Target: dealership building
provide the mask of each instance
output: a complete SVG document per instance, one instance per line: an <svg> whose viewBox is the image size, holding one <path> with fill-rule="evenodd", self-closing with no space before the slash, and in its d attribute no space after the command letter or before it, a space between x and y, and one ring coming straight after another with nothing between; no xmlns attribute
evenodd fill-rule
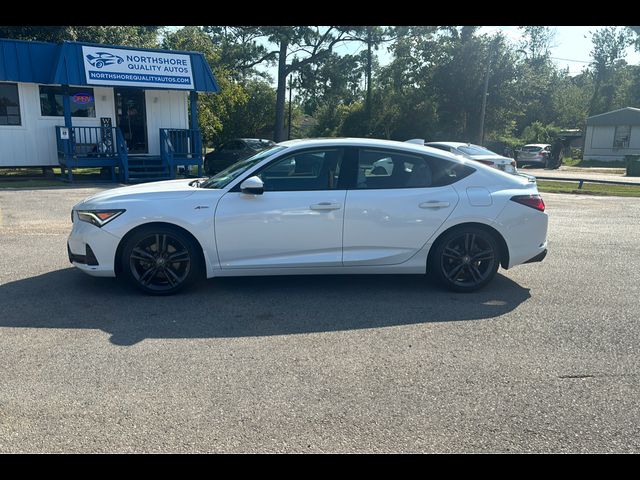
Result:
<svg viewBox="0 0 640 480"><path fill-rule="evenodd" d="M0 39L0 167L61 167L71 180L73 168L100 167L109 172L114 180L128 182L174 178L177 166L197 166L201 175L203 155L203 145L197 117L198 92L219 92L215 78L203 55L197 52L144 49L73 42L53 43Z"/></svg>

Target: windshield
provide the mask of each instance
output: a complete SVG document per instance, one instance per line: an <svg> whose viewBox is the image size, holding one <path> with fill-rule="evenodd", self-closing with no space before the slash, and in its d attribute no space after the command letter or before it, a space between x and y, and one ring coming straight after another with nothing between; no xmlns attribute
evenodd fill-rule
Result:
<svg viewBox="0 0 640 480"><path fill-rule="evenodd" d="M258 163L268 157L286 148L283 146L274 146L255 155L249 158L236 163L206 180L199 186L202 188L208 188L217 189L226 187L231 182L240 175L251 168Z"/></svg>
<svg viewBox="0 0 640 480"><path fill-rule="evenodd" d="M456 147L461 151L471 156L476 155L496 155L496 153L489 150L480 146L474 145L467 145L463 146Z"/></svg>

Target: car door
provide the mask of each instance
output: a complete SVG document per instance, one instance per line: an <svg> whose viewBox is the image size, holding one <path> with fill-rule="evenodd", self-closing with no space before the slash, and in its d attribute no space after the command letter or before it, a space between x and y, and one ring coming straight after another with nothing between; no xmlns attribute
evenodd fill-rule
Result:
<svg viewBox="0 0 640 480"><path fill-rule="evenodd" d="M221 198L215 213L215 234L220 265L222 269L245 268L263 268L340 266L342 258L342 240L344 209L346 190L337 188L344 152L343 148L320 148L296 152L279 158L257 173L264 184L264 193L259 195L246 194L239 191L239 185Z"/></svg>
<svg viewBox="0 0 640 480"><path fill-rule="evenodd" d="M457 167L470 168L447 160L396 151L360 148L356 165L358 169L356 187L347 191L343 247L343 262L344 266L367 265L387 265L403 263L419 251L450 215L458 202L458 194L450 184L463 172ZM393 168L381 169L376 166L381 164L390 165Z"/></svg>

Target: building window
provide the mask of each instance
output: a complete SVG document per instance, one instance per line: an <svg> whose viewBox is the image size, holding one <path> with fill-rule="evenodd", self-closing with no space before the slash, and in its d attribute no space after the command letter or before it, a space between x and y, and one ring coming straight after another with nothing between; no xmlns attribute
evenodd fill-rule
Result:
<svg viewBox="0 0 640 480"><path fill-rule="evenodd" d="M71 111L71 117L87 117L96 118L94 92L92 88L86 88L70 87L69 92ZM64 116L63 97L63 89L59 86L40 86L40 96L41 112L42 116Z"/></svg>
<svg viewBox="0 0 640 480"><path fill-rule="evenodd" d="M614 150L621 149L625 149L629 147L630 136L631 132L631 126L627 125L625 126L619 125L615 127L614 143L613 146Z"/></svg>
<svg viewBox="0 0 640 480"><path fill-rule="evenodd" d="M21 125L20 108L19 101L18 86L14 83L0 83L0 125Z"/></svg>

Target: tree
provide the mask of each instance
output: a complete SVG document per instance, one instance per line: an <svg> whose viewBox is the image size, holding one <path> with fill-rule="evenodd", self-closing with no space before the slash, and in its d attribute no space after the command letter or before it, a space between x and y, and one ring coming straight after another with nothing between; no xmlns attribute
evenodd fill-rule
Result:
<svg viewBox="0 0 640 480"><path fill-rule="evenodd" d="M588 110L590 85L586 88L581 78L571 78L566 71L561 74L561 78L556 88L553 89L552 96L553 109L555 112L555 123L561 127L566 128L584 128Z"/></svg>
<svg viewBox="0 0 640 480"><path fill-rule="evenodd" d="M58 43L64 41L74 41L153 48L158 46L157 38L160 27L156 26L0 26L0 38L10 38Z"/></svg>
<svg viewBox="0 0 640 480"><path fill-rule="evenodd" d="M219 56L218 61L238 80L245 80L256 77L265 79L270 76L264 72L259 71L256 66L273 64L277 58L277 52L269 50L261 41L264 37L264 33L259 27L251 26L204 26L203 31L208 34L213 44L216 45Z"/></svg>
<svg viewBox="0 0 640 480"><path fill-rule="evenodd" d="M627 29L635 35L631 36L633 37L633 44L636 50L636 51L640 51L640 26L628 26Z"/></svg>
<svg viewBox="0 0 640 480"><path fill-rule="evenodd" d="M560 129L553 125L545 125L537 121L525 128L522 134L522 140L526 143L552 143L554 139L558 136Z"/></svg>
<svg viewBox="0 0 640 480"><path fill-rule="evenodd" d="M299 98L305 113L311 114L319 108L321 104L329 103L333 105L342 104L348 105L360 99L360 82L363 71L363 57L356 55L346 55L340 56L332 52L324 61L316 64L308 64L300 68L297 75L297 90Z"/></svg>
<svg viewBox="0 0 640 480"><path fill-rule="evenodd" d="M627 29L615 27L605 27L592 33L593 48L591 52L594 81L594 87L589 106L589 115L605 112L611 109L618 89L616 81L621 71L626 64L624 60L626 48L633 44L632 33Z"/></svg>
<svg viewBox="0 0 640 480"><path fill-rule="evenodd" d="M199 123L205 145L218 144L230 138L250 136L264 126L264 112L271 113L266 105L273 101L273 89L262 82L250 82L246 85L236 79L226 66L221 61L221 50L212 42L211 38L202 28L189 26L166 35L163 42L163 47L169 49L198 51L203 53L207 61L212 68L220 87L220 93L200 95L198 114Z"/></svg>
<svg viewBox="0 0 640 480"><path fill-rule="evenodd" d="M286 80L288 75L301 69L306 65L319 61L330 55L335 45L342 41L348 40L349 27L330 26L323 29L317 26L296 26L294 27L261 27L261 31L266 38L276 48L270 52L277 53L278 65L275 114L274 139L278 142L285 138L284 123L285 114ZM298 58L299 53L304 58Z"/></svg>
<svg viewBox="0 0 640 480"><path fill-rule="evenodd" d="M536 64L544 63L550 56L550 50L554 45L555 32L550 27L542 26L524 26L519 27L523 32L523 38L520 44L520 49L528 53L527 58L531 63Z"/></svg>
<svg viewBox="0 0 640 480"><path fill-rule="evenodd" d="M371 26L365 26L363 27L355 27L353 31L353 38L365 44L367 48L364 54L364 59L365 87L366 92L365 101L366 121L371 122L371 104L372 82L372 73L375 61L372 54L373 50L377 50L382 43L388 42L397 38L395 28L391 27Z"/></svg>

